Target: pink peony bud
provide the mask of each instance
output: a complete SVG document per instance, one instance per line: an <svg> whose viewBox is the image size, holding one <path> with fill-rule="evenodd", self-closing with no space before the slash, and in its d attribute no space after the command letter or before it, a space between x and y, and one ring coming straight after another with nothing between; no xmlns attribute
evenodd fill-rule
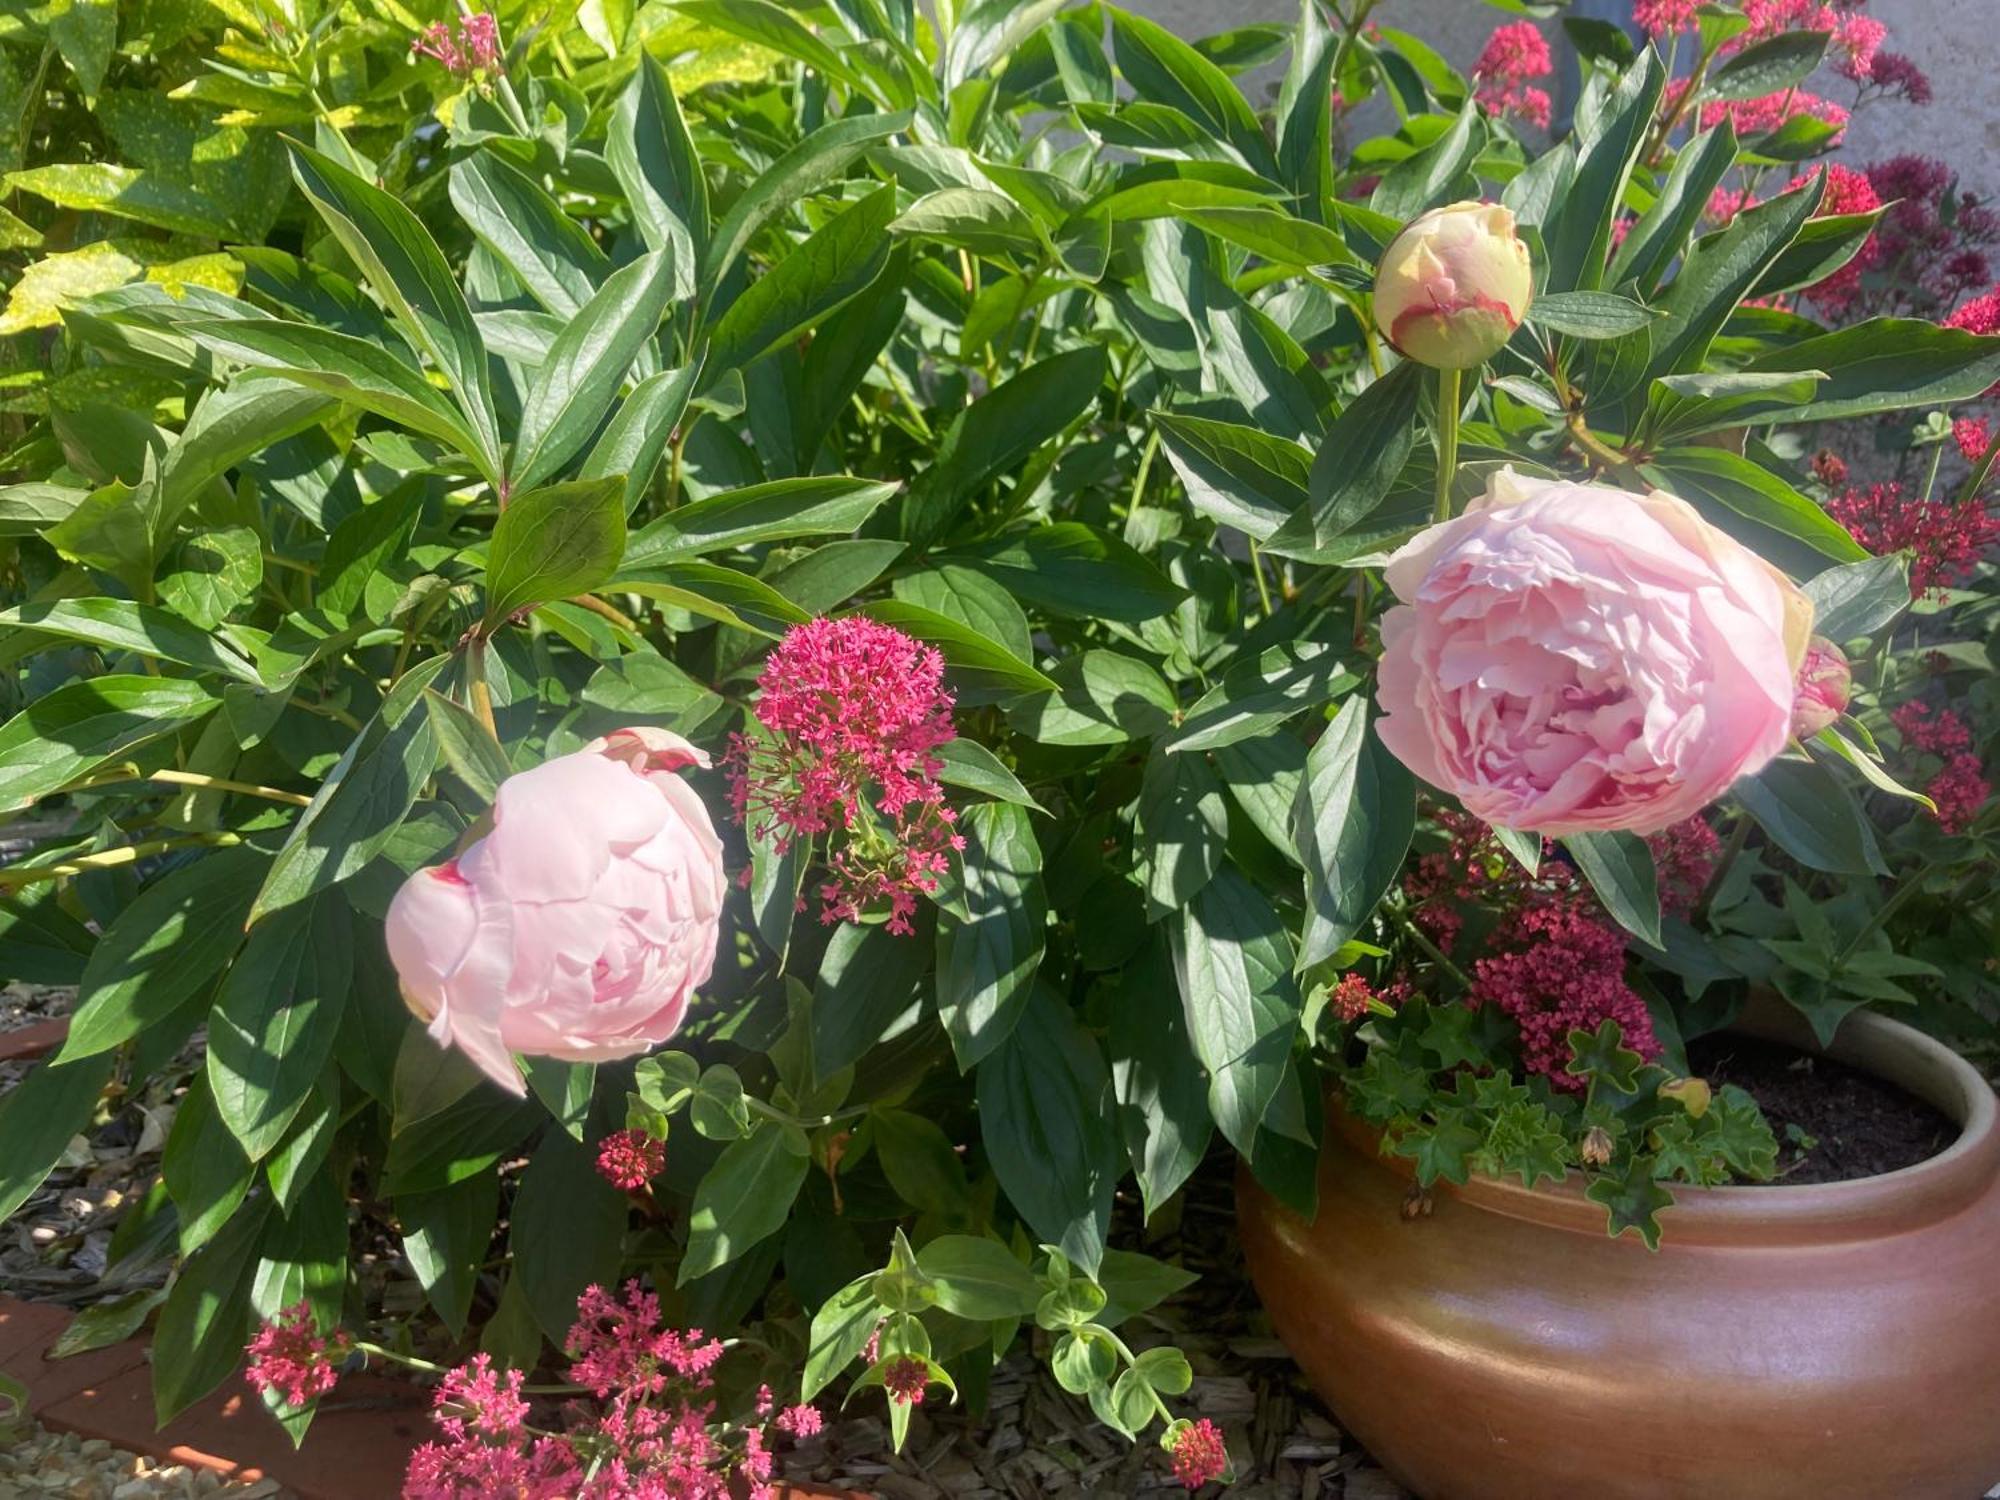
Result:
<svg viewBox="0 0 2000 1500"><path fill-rule="evenodd" d="M1612 830L1653 834L1691 816L1779 754L1789 739L1796 676L1811 633L1812 603L1782 575L1671 494L1526 478L1503 468L1461 517L1426 529L1391 557L1383 576L1400 602L1383 617L1378 731L1382 744L1425 782L1456 795L1467 811L1492 824L1550 835Z"/></svg>
<svg viewBox="0 0 2000 1500"><path fill-rule="evenodd" d="M1791 733L1798 739L1809 738L1830 726L1846 709L1851 693L1851 673L1849 665L1839 647L1825 637L1813 636L1796 678L1796 697L1793 710Z"/></svg>
<svg viewBox="0 0 2000 1500"><path fill-rule="evenodd" d="M1379 263L1375 288L1374 318L1383 335L1408 358L1436 368L1465 369L1480 365L1504 346L1527 313L1534 292L1530 251L1516 235L1514 215L1502 205L1468 201L1433 210L1408 224L1386 250Z"/></svg>
<svg viewBox="0 0 2000 1500"><path fill-rule="evenodd" d="M708 758L679 736L658 728L631 728L506 779L495 798L491 829L444 865L417 871L396 895L386 922L387 943L406 1001L440 1043L456 1046L498 1083L518 1095L526 1091L511 1052L597 1062L641 1054L669 1039L681 1025L690 994L711 974L725 884L721 845L702 801L675 770Z"/></svg>

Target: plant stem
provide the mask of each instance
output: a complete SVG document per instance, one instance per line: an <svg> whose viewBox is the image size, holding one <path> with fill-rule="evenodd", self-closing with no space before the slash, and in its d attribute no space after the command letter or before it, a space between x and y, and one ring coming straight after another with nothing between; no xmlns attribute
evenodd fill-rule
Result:
<svg viewBox="0 0 2000 1500"><path fill-rule="evenodd" d="M1260 546L1254 538L1249 543L1250 558L1261 610L1264 617L1269 618L1272 613L1271 601L1263 571Z"/></svg>
<svg viewBox="0 0 2000 1500"><path fill-rule="evenodd" d="M1455 963L1404 911L1399 908L1391 912L1392 919L1405 935L1451 978L1468 991L1472 988L1472 981Z"/></svg>
<svg viewBox="0 0 2000 1500"><path fill-rule="evenodd" d="M1451 518L1451 487L1457 465L1461 401L1461 372L1454 367L1439 371L1437 452L1438 464L1432 521L1435 525Z"/></svg>
<svg viewBox="0 0 2000 1500"><path fill-rule="evenodd" d="M78 790L133 780L153 781L249 795L302 807L310 804L311 798L303 794L199 773L174 770L142 772L131 766L121 766L110 772L79 784L72 790Z"/></svg>
<svg viewBox="0 0 2000 1500"><path fill-rule="evenodd" d="M581 594L570 598L567 602L599 615L613 625L635 636L640 635L640 625L610 603L590 594Z"/></svg>
<svg viewBox="0 0 2000 1500"><path fill-rule="evenodd" d="M1859 950L1862 944L1877 931L1921 889L1923 871L1918 871L1905 879L1832 959L1831 969L1834 974L1840 973L1848 962Z"/></svg>
<svg viewBox="0 0 2000 1500"><path fill-rule="evenodd" d="M1996 458L2000 458L2000 438L1996 438L1989 445L1983 457L1968 476L1957 497L1957 502L1962 505L1976 496L1994 469Z"/></svg>
<svg viewBox="0 0 2000 1500"><path fill-rule="evenodd" d="M468 643L467 658L468 695L473 712L496 741L500 739L494 717L490 689L486 676L486 644L484 636L474 635Z"/></svg>
<svg viewBox="0 0 2000 1500"><path fill-rule="evenodd" d="M154 854L198 846L230 846L242 843L241 837L232 833L213 833L181 838L164 838L78 856L44 865L0 870L0 889L11 889L33 883L84 874L97 870L127 866Z"/></svg>

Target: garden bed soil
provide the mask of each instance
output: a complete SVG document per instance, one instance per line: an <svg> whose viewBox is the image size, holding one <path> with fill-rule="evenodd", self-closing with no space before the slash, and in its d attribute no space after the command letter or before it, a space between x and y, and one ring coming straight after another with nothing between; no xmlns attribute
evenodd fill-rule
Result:
<svg viewBox="0 0 2000 1500"><path fill-rule="evenodd" d="M1813 1056L1783 1044L1738 1034L1719 1034L1698 1039L1688 1047L1692 1072L1716 1085L1733 1084L1747 1091L1762 1109L1780 1143L1778 1181L1788 1186L1835 1183L1875 1176L1912 1166L1943 1151L1960 1135L1959 1127L1927 1102L1882 1079L1829 1058Z"/></svg>

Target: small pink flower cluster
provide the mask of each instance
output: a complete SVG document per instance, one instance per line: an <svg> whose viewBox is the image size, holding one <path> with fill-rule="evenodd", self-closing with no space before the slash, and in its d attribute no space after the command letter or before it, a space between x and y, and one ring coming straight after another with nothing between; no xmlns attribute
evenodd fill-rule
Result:
<svg viewBox="0 0 2000 1500"><path fill-rule="evenodd" d="M932 891L963 842L936 778L944 763L933 752L954 737L951 693L943 687L943 661L937 651L890 627L859 616L816 619L790 629L762 668L755 714L764 734L733 736L729 759L732 801L753 837L770 837L782 853L798 842L828 837L828 879L821 887L823 922L852 921L886 908L891 932L909 933L918 895Z"/></svg>
<svg viewBox="0 0 2000 1500"><path fill-rule="evenodd" d="M1860 292L1862 274L1882 263L1882 250L1873 232L1850 261L1829 276L1803 290L1802 295L1830 315L1838 316L1851 309ZM1882 207L1881 200L1867 174L1835 163L1824 167L1825 191L1814 217L1821 218L1867 213ZM1817 173L1806 173L1791 180L1787 192L1808 186Z"/></svg>
<svg viewBox="0 0 2000 1500"><path fill-rule="evenodd" d="M1685 916L1692 912L1714 874L1720 854L1720 840L1706 820L1696 815L1645 839L1654 862L1661 909L1668 915Z"/></svg>
<svg viewBox="0 0 2000 1500"><path fill-rule="evenodd" d="M1952 429L1953 440L1963 458L1969 463L1977 464L1982 461L1992 445L1991 431L1988 423L1984 418L1964 417L1954 421Z"/></svg>
<svg viewBox="0 0 2000 1500"><path fill-rule="evenodd" d="M1378 997L1366 979L1358 973L1348 972L1342 976L1329 995L1328 1005L1338 1019L1347 1023L1355 1022L1370 1013L1371 1003Z"/></svg>
<svg viewBox="0 0 2000 1500"><path fill-rule="evenodd" d="M665 1169L665 1143L642 1130L628 1129L611 1133L601 1141L595 1165L599 1175L614 1186L628 1192L638 1192Z"/></svg>
<svg viewBox="0 0 2000 1500"><path fill-rule="evenodd" d="M1184 1426L1174 1438L1171 1453L1172 1466L1176 1479L1190 1492L1222 1477L1229 1468L1225 1441L1222 1432L1211 1419L1201 1418Z"/></svg>
<svg viewBox="0 0 2000 1500"><path fill-rule="evenodd" d="M1692 31L1696 25L1700 0L1633 0L1633 21L1654 40L1658 41L1671 34Z"/></svg>
<svg viewBox="0 0 2000 1500"><path fill-rule="evenodd" d="M1826 510L1866 549L1878 555L1907 550L1912 553L1911 579L1912 597L1941 596L1966 578L1987 550L2000 541L2000 519L1977 494L1962 501L1917 498L1906 494L1901 483L1891 481L1850 489L1830 500Z"/></svg>
<svg viewBox="0 0 2000 1500"><path fill-rule="evenodd" d="M1594 1031L1605 1018L1619 1023L1624 1045L1649 1060L1661 1053L1645 1003L1624 981L1625 941L1622 934L1587 914L1582 903L1573 901L1534 905L1521 912L1507 935L1527 946L1475 961L1470 1001L1476 1009L1490 1004L1517 1022L1525 1070L1544 1076L1557 1089L1581 1094L1588 1083L1566 1071L1573 1055L1568 1038L1572 1030Z"/></svg>
<svg viewBox="0 0 2000 1500"><path fill-rule="evenodd" d="M590 1392L601 1406L571 1401L564 1410L566 1431L533 1429L519 1371L496 1372L483 1353L447 1376L438 1388L433 1415L445 1440L424 1445L413 1456L405 1479L404 1500L485 1500L502 1495L528 1500L726 1500L741 1493L751 1500L775 1500L774 1463L766 1427L794 1437L809 1437L822 1427L818 1409L801 1404L779 1413L767 1387L760 1391L754 1423L734 1424L716 1420L712 1370L724 1351L719 1341L660 1327L659 1301L632 1282L620 1299L593 1285L578 1299L578 1319L566 1341L570 1381Z"/></svg>
<svg viewBox="0 0 2000 1500"><path fill-rule="evenodd" d="M330 1335L320 1334L310 1303L304 1300L282 1309L275 1319L265 1322L245 1346L248 1362L244 1377L253 1387L293 1407L303 1406L332 1389L339 1379L340 1366L353 1346L349 1337L338 1328Z"/></svg>
<svg viewBox="0 0 2000 1500"><path fill-rule="evenodd" d="M1939 825L1948 833L1960 833L1984 808L1993 791L1983 774L1983 761L1973 745L1971 730L1955 711L1940 707L1933 712L1920 702L1910 700L1893 711L1891 716L1907 747L1936 757L1943 763L1924 790L1936 806Z"/></svg>
<svg viewBox="0 0 2000 1500"><path fill-rule="evenodd" d="M461 77L501 71L503 63L496 18L492 13L463 10L454 20L433 22L411 42L411 55L428 56L443 65L449 73Z"/></svg>
<svg viewBox="0 0 2000 1500"><path fill-rule="evenodd" d="M1494 116L1514 116L1543 129L1551 124L1551 98L1544 88L1532 86L1528 80L1547 77L1554 71L1549 43L1533 23L1526 20L1499 26L1490 36L1472 70L1476 100Z"/></svg>
<svg viewBox="0 0 2000 1500"><path fill-rule="evenodd" d="M929 1380L929 1367L923 1359L910 1356L903 1356L889 1360L882 1368L881 1377L883 1386L890 1399L905 1405L917 1405L922 1403Z"/></svg>
<svg viewBox="0 0 2000 1500"><path fill-rule="evenodd" d="M1710 129L1728 120L1738 137L1747 140L1776 130L1794 117L1809 116L1833 128L1834 133L1828 140L1829 147L1838 144L1849 121L1850 112L1842 105L1800 88L1748 99L1711 101L1703 106L1700 117L1701 128Z"/></svg>
<svg viewBox="0 0 2000 1500"><path fill-rule="evenodd" d="M1855 82L1868 82L1879 47L1886 38L1886 26L1860 9L1861 0L1842 0L1838 5L1819 0L1744 0L1743 12L1751 25L1722 49L1732 53L1785 32L1805 30L1829 33L1828 55L1839 72Z"/></svg>

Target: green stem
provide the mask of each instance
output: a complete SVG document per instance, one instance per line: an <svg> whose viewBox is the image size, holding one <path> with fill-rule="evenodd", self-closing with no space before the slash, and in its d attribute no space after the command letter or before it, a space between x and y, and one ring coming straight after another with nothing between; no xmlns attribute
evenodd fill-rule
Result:
<svg viewBox="0 0 2000 1500"><path fill-rule="evenodd" d="M1432 524L1443 523L1451 518L1451 488L1457 465L1461 404L1461 370L1448 368L1439 371L1437 452L1438 460Z"/></svg>
<svg viewBox="0 0 2000 1500"><path fill-rule="evenodd" d="M1250 559L1252 563L1254 578L1263 616L1269 618L1272 613L1271 601L1263 571L1260 546L1254 538L1249 543Z"/></svg>
<svg viewBox="0 0 2000 1500"><path fill-rule="evenodd" d="M1958 503L1962 505L1977 495L1994 469L1996 458L2000 458L2000 437L1996 437L1978 464L1972 470L1957 497Z"/></svg>
<svg viewBox="0 0 2000 1500"><path fill-rule="evenodd" d="M232 833L214 833L182 838L163 838L78 856L44 865L0 870L0 890L10 890L27 884L85 874L92 871L127 866L153 854L200 846L228 846L242 843L241 837Z"/></svg>
<svg viewBox="0 0 2000 1500"><path fill-rule="evenodd" d="M1438 947L1404 911L1397 909L1391 912L1392 919L1404 934L1453 980L1467 990L1472 988L1471 980L1442 949Z"/></svg>
<svg viewBox="0 0 2000 1500"><path fill-rule="evenodd" d="M1867 940L1920 891L1924 872L1920 871L1906 878L1841 949L1831 962L1832 974L1839 974Z"/></svg>
<svg viewBox="0 0 2000 1500"><path fill-rule="evenodd" d="M485 667L485 637L474 635L467 644L467 659L468 694L472 710L495 740L499 739Z"/></svg>
<svg viewBox="0 0 2000 1500"><path fill-rule="evenodd" d="M302 807L310 804L311 798L302 794L250 783L179 770L138 771L136 767L126 765L77 785L77 790L135 780L159 782L254 796Z"/></svg>

